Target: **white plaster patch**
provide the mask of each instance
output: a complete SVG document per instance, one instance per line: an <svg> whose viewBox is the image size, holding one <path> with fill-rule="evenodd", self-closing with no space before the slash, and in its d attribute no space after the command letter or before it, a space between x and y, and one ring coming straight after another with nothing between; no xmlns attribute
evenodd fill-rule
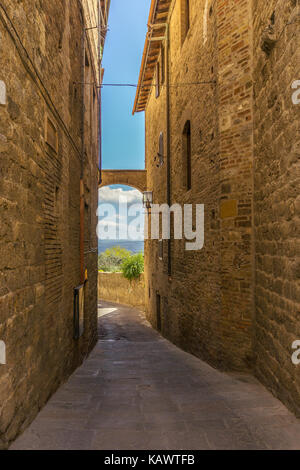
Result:
<svg viewBox="0 0 300 470"><path fill-rule="evenodd" d="M6 105L6 86L4 82L5 81L0 80L0 105Z"/></svg>
<svg viewBox="0 0 300 470"><path fill-rule="evenodd" d="M6 365L6 346L4 342L4 341L1 340L0 343L0 364L4 365L5 363Z"/></svg>

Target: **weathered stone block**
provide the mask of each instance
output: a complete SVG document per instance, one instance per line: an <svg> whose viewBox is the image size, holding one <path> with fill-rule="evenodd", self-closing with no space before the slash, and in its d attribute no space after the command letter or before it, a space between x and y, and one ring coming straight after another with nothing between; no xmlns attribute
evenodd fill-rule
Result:
<svg viewBox="0 0 300 470"><path fill-rule="evenodd" d="M221 201L220 206L220 216L222 219L232 217L236 217L237 215L237 200L224 200L226 201Z"/></svg>

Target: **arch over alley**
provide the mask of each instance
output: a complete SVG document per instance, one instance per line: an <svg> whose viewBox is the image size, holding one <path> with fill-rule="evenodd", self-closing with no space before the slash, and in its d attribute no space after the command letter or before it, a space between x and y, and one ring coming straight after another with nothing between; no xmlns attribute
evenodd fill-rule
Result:
<svg viewBox="0 0 300 470"><path fill-rule="evenodd" d="M147 179L146 174L147 174L146 170L102 170L101 175L102 176L101 181L99 188L106 186L117 184L130 186L142 192L147 191Z"/></svg>

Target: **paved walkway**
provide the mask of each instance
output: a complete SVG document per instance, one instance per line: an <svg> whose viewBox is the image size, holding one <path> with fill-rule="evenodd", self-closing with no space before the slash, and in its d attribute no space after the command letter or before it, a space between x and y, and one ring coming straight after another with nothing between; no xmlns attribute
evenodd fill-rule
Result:
<svg viewBox="0 0 300 470"><path fill-rule="evenodd" d="M180 350L155 332L145 320L143 314L137 310L103 302L100 309L100 340L91 355L49 401L29 428L12 444L11 449L93 449L116 450L141 449L146 450L249 449L300 449L300 422L277 400L252 377L247 375L228 375L215 370L200 360Z"/></svg>

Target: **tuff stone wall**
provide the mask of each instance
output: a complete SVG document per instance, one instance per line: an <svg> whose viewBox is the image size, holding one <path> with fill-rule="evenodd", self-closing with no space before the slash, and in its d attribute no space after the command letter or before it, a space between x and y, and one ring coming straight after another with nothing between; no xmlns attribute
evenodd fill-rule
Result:
<svg viewBox="0 0 300 470"><path fill-rule="evenodd" d="M255 120L254 143L254 164L255 250L256 254L255 273L255 338L256 374L264 384L288 406L300 416L300 368L291 362L292 342L300 338L300 329L299 314L300 308L299 219L300 199L299 195L300 179L299 165L300 151L300 105L293 104L291 83L300 79L300 1L288 0L263 2L255 0L253 4L254 34L254 116ZM273 26L273 47L268 54L261 49L263 32L269 26Z"/></svg>
<svg viewBox="0 0 300 470"><path fill-rule="evenodd" d="M252 138L251 25L250 4L248 0L214 2L190 0L190 28L183 44L181 37L181 1L173 2L169 20L170 42L170 76L171 204L205 204L205 244L201 251L185 251L185 240L171 240L171 277L168 277L168 242L163 241L163 261L158 258L158 242L154 240L146 242L146 287L150 289L147 304L147 314L153 325L157 325L157 294L160 295L162 333L183 348L221 368L248 369L252 362L252 339L251 332L253 307L252 290L252 233L251 228L252 206ZM163 167L157 167L154 158L158 150L158 140L160 132L164 132L165 140L164 152L166 156L166 86L162 87L161 97L157 98L153 89L146 108L146 161L148 189L152 189L155 203L167 203L167 178L166 157ZM184 173L182 134L186 120L191 121L192 173L192 190L186 191L183 180Z"/></svg>
<svg viewBox="0 0 300 470"><path fill-rule="evenodd" d="M144 310L145 304L145 290L144 275L142 274L139 280L130 283L128 280L123 277L122 273L113 273L99 272L98 277L98 298L107 301L109 301L140 308Z"/></svg>
<svg viewBox="0 0 300 470"><path fill-rule="evenodd" d="M300 396L299 367L292 363L292 342L300 338L299 322L299 187L300 105L292 103L292 83L300 79L300 51L299 44L300 0L254 0L190 1L191 21L189 32L182 44L180 0L172 2L169 25L170 33L170 125L171 203L205 203L205 247L199 252L186 252L182 240L171 240L171 276L168 278L168 243L163 241L163 260L159 259L159 242L148 240L145 249L145 280L148 293L146 305L147 315L154 327L161 327L162 333L178 345L221 368L253 370L263 383L289 407L300 416ZM153 190L155 203L167 203L166 140L164 149L165 163L157 167L158 138L161 131L166 135L166 90L164 85L158 99L153 88L146 107L146 161L148 189ZM187 119L191 121L192 163L192 189L186 193L182 184L184 175L182 130ZM216 80L216 85L196 86L192 82ZM162 320L158 321L158 301ZM190 83L187 88L175 84Z"/></svg>
<svg viewBox="0 0 300 470"><path fill-rule="evenodd" d="M85 189L85 266L89 275L85 288L85 333L77 342L73 338L73 288L80 284L79 236L80 228L81 124L82 100L81 86L82 76L82 19L78 2L61 0L44 2L30 0L23 2L4 0L0 8L0 78L6 85L7 99L0 107L0 149L1 153L0 182L0 253L0 339L6 342L7 365L0 365L0 448L4 448L29 424L51 395L90 351L96 341L97 331L97 247L96 232L97 180L97 106L94 87L86 88L84 181ZM95 81L95 60L86 39L86 76L88 81Z"/></svg>

